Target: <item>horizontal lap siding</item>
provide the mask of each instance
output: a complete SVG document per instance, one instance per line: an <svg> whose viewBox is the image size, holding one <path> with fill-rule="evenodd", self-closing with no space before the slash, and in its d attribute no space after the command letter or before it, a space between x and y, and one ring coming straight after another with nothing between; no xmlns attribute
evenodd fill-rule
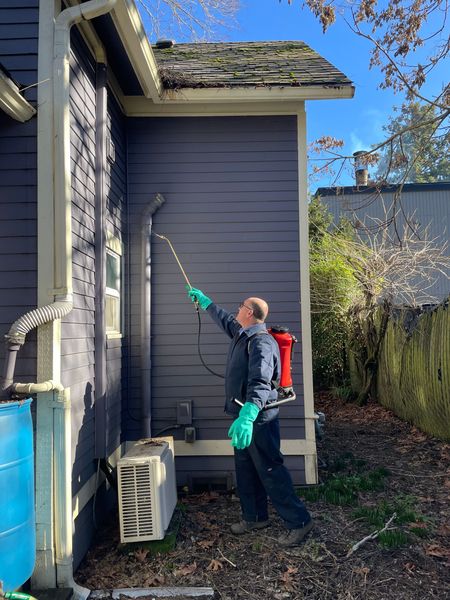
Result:
<svg viewBox="0 0 450 600"><path fill-rule="evenodd" d="M115 149L115 160L110 164L109 173L106 178L106 213L107 229L122 242L124 250L122 261L123 275L123 280L126 281L126 262L127 258L126 237L126 140L125 121L120 108L111 93L108 93L108 132ZM107 345L107 400L108 454L112 453L121 444L122 424L122 399L127 393L127 377L126 373L127 353L126 335L119 339L109 339ZM122 323L122 334L126 328L126 323ZM124 309L123 314L127 314Z"/></svg>
<svg viewBox="0 0 450 600"><path fill-rule="evenodd" d="M16 319L29 310L36 308L37 296L37 160L36 117L25 123L19 123L0 110L0 333L2 339ZM0 3L0 61L20 87L35 84L37 79L38 0L5 0ZM33 330L27 337L27 342L18 354L15 375L18 381L36 381L36 334ZM25 97L31 104L36 105L36 86L24 92ZM0 362L4 358L5 345L0 343Z"/></svg>
<svg viewBox="0 0 450 600"><path fill-rule="evenodd" d="M138 414L140 393L140 320L140 249L138 237L143 209L158 191L165 196L166 202L154 215L152 228L170 238L193 285L201 288L219 304L234 312L242 299L251 295L265 297L271 306L270 324L283 323L300 339L297 137L296 117L232 117L226 118L130 119L128 136L129 184L131 247L131 344L130 348L131 362L129 403L133 414ZM223 414L223 382L202 368L196 349L198 325L193 306L187 298L182 274L165 241L152 240L152 433L175 424L177 402L187 398L193 400L194 423L199 439L224 439L229 421ZM223 374L229 340L218 329L203 312L201 345L206 363L215 370ZM285 438L304 438L300 354L298 347L293 372L299 400L282 410ZM138 422L128 420L129 437L133 439L139 436ZM183 439L183 431L173 430L176 439Z"/></svg>
<svg viewBox="0 0 450 600"><path fill-rule="evenodd" d="M72 408L72 430L73 494L77 493L95 472L94 455L95 430L94 411L95 387L95 357L94 353L95 309L95 115L96 92L95 87L95 66L87 50L75 29L72 29L72 48L70 62L70 104L71 126L70 130L72 185L72 227L74 309L62 322L62 379L65 386L70 387Z"/></svg>

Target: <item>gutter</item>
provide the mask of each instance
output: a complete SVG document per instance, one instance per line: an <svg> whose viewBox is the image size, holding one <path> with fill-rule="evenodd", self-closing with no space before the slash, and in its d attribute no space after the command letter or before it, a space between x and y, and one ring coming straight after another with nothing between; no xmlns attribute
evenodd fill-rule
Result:
<svg viewBox="0 0 450 600"><path fill-rule="evenodd" d="M37 308L20 317L11 327L6 337L8 348L6 355L4 376L0 389L1 394L8 397L11 392L29 394L50 392L50 398L45 410L46 422L42 436L53 448L54 505L55 509L53 524L55 544L56 583L58 587L71 587L75 598L86 599L90 592L73 581L73 545L71 411L69 389L65 390L60 382L51 380L41 383L21 384L13 383L17 352L25 342L26 336L33 328L61 319L73 309L72 263L70 128L69 94L70 90L70 29L74 24L108 13L114 6L116 0L90 0L82 4L65 9L55 18L54 25L52 104L53 108L52 133L53 143L51 167L53 182L53 257L54 261L52 303ZM54 561L44 562L39 573L32 578L53 580ZM50 466L39 461L37 452L36 469L38 478L47 472ZM41 505L48 501L37 495L37 528ZM45 492L51 505L52 488ZM56 340L58 347L55 353L61 355L60 340ZM38 548L37 552L46 552L46 548Z"/></svg>
<svg viewBox="0 0 450 600"><path fill-rule="evenodd" d="M21 95L19 87L8 77L0 70L0 108L7 114L14 119L21 122L25 122L32 118L36 113L36 111L30 103Z"/></svg>

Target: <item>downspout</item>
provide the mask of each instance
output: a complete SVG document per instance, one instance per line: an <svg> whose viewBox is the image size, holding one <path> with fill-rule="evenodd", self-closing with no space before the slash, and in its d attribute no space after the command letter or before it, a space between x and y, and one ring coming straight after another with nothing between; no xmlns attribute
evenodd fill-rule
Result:
<svg viewBox="0 0 450 600"><path fill-rule="evenodd" d="M28 384L13 383L17 354L25 342L27 334L36 327L66 316L73 309L72 272L71 199L70 128L69 95L70 28L73 24L99 16L111 11L117 0L91 0L83 4L68 8L59 14L55 22L54 61L53 76L54 116L54 152L55 162L62 159L62 163L54 168L54 214L55 218L54 235L54 302L28 312L15 321L5 337L7 348L4 364L4 372L0 388L0 399L8 399L14 393L22 394L26 393L31 394L59 389L60 385L51 381Z"/></svg>
<svg viewBox="0 0 450 600"><path fill-rule="evenodd" d="M141 434L143 438L151 437L151 237L153 217L154 213L164 204L165 200L164 196L158 193L154 197L144 211L142 219L141 234L141 353Z"/></svg>
<svg viewBox="0 0 450 600"><path fill-rule="evenodd" d="M91 0L82 4L68 8L61 12L55 21L53 85L54 101L54 118L55 160L61 157L62 164L55 165L55 248L62 247L66 250L63 256L55 256L55 288L60 293L72 292L71 184L69 87L70 81L70 29L75 24L110 12L115 4L116 0ZM73 537L71 439L71 414L69 389L63 395L59 394L55 406L54 432L55 488L55 529L56 575L58 587L72 587L75 598L87 598L89 591L77 585L73 579ZM59 223L65 224L59 231Z"/></svg>
<svg viewBox="0 0 450 600"><path fill-rule="evenodd" d="M105 301L106 267L105 245L106 241L105 221L106 215L106 197L105 174L106 149L107 109L107 69L106 64L98 63L96 73L96 153L95 176L96 187L95 202L95 424L95 458L106 458L108 445L107 408L106 340Z"/></svg>

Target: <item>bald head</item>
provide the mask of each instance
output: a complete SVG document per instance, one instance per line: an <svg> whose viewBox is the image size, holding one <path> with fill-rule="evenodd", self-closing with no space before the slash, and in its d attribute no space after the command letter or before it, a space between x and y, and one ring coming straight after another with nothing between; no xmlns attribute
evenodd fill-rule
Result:
<svg viewBox="0 0 450 600"><path fill-rule="evenodd" d="M267 302L260 298L254 297L246 299L245 303L249 305L253 310L253 316L256 321L260 322L264 322L267 317L269 312L269 308Z"/></svg>

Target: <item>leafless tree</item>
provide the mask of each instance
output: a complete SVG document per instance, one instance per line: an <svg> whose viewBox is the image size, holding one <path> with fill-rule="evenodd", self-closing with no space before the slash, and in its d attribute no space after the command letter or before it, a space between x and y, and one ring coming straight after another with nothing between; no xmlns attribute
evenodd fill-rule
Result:
<svg viewBox="0 0 450 600"><path fill-rule="evenodd" d="M331 230L322 233L329 237L335 254L357 282L357 288L350 297L347 293L345 300L350 303L348 311L352 324L352 333L350 347L362 378L362 387L357 399L358 404L364 404L375 388L380 348L393 307L416 306L438 302L432 295L432 288L439 276L450 278L450 258L447 254L447 242L439 239L430 239L428 230L413 231L409 223L405 223L401 235L389 228L379 226L384 219L368 219L365 225L360 224L351 240ZM332 303L338 303L341 299L330 296L322 286L312 285L312 305L329 312Z"/></svg>
<svg viewBox="0 0 450 600"><path fill-rule="evenodd" d="M321 23L324 33L338 19L343 19L353 34L370 42L372 48L369 63L369 68L378 68L381 72L380 88L389 88L403 95L407 102L419 101L425 109L420 120L405 126L368 150L367 159L368 165L376 163L381 149L388 148L391 157L384 179L388 179L390 174L400 163L404 163L406 156L402 149L405 135L413 129L425 128L433 136L449 136L450 90L448 76L437 93L428 96L424 91L424 85L434 70L440 65L446 64L450 50L448 19L449 0L387 0L383 3L376 0L349 0L344 3L338 3L333 0L304 0L304 6L308 7ZM318 170L328 172L333 170L337 180L353 158L343 152L341 147L330 147L328 138L323 138L315 145L323 150ZM405 167L397 183L401 185L408 180L410 169ZM424 149L418 148L416 154L408 157L411 169ZM294 0L287 0L289 4L295 4ZM427 111L427 106L434 110Z"/></svg>
<svg viewBox="0 0 450 600"><path fill-rule="evenodd" d="M168 38L173 37L188 41L208 40L218 30L229 28L233 25L236 12L239 5L239 0L137 0L146 18L147 32L151 40L155 40L163 36Z"/></svg>

